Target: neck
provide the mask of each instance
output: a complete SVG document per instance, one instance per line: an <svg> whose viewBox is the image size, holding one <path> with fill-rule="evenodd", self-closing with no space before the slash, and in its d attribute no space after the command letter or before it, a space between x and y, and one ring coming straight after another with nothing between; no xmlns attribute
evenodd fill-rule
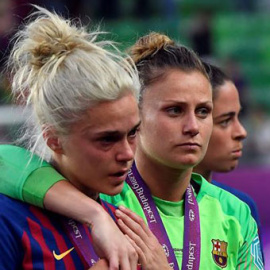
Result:
<svg viewBox="0 0 270 270"><path fill-rule="evenodd" d="M199 163L199 165L195 167L193 171L196 173L197 173L203 176L207 181L211 183L212 179L212 171L207 169L201 168L200 165Z"/></svg>
<svg viewBox="0 0 270 270"><path fill-rule="evenodd" d="M71 183L75 188L94 200L97 200L99 196L99 193L79 183L81 182L77 181L76 181L75 177L67 170L66 170L64 166L60 166L58 162L57 164L57 161L53 160L51 163L53 167Z"/></svg>
<svg viewBox="0 0 270 270"><path fill-rule="evenodd" d="M161 199L168 201L179 201L183 199L186 190L190 182L191 175L192 169L186 169L184 170L172 168L165 165L156 160L154 160L147 156L141 150L137 150L135 159L137 168L140 174L144 181L148 186L150 190L152 195Z"/></svg>

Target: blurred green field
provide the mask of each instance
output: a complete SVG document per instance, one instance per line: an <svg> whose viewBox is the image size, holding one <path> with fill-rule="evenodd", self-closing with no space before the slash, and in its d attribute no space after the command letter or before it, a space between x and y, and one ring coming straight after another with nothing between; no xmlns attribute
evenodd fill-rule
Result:
<svg viewBox="0 0 270 270"><path fill-rule="evenodd" d="M189 35L192 25L196 19L199 11L206 11L212 14L211 26L213 37L212 41L213 45L213 57L222 62L229 58L233 59L239 63L242 73L248 84L249 92L249 98L252 104L257 107L262 105L270 114L270 14L261 11L247 12L240 12L235 10L235 1L226 1L206 0L202 1L196 0L187 0L183 1L176 1L175 10L172 16L169 18L161 14L161 6L156 3L156 11L147 19L137 19L129 15L129 11L132 7L130 1L122 1L126 16L118 20L103 21L102 27L113 34L113 39L120 43L120 48L124 50L133 44L138 37L151 31L158 31L167 34L171 37L188 46L192 46Z"/></svg>

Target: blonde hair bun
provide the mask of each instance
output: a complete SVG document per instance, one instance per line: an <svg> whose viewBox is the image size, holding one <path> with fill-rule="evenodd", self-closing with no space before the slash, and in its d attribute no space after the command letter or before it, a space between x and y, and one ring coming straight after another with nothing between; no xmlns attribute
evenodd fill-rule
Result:
<svg viewBox="0 0 270 270"><path fill-rule="evenodd" d="M99 102L115 100L128 91L138 100L140 86L137 71L132 61L128 62L111 40L99 40L100 31L98 27L95 31L88 32L87 27L83 27L79 20L66 19L55 13L35 5L36 10L30 17L30 21L15 35L15 42L7 63L8 70L12 81L12 92L16 99L31 108L32 114L21 140L28 148L49 160L50 152L43 138L43 133L46 128L52 128L57 134L63 138L70 134L72 125L78 121L90 107Z"/></svg>

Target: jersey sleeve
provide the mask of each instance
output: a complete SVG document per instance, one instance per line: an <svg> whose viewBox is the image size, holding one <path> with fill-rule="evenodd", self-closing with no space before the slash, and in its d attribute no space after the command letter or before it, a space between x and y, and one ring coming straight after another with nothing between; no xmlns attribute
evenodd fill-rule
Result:
<svg viewBox="0 0 270 270"><path fill-rule="evenodd" d="M260 241L258 234L258 231L257 224L254 219L250 214L250 210L246 211L244 211L248 209L243 209L242 213L247 213L242 215L242 224L245 224L242 228L242 234L244 238L244 242L242 246L240 247L237 265L237 269L242 270L253 269L264 270L264 266L261 248Z"/></svg>
<svg viewBox="0 0 270 270"><path fill-rule="evenodd" d="M44 161L41 161L39 157L26 150L26 149L10 145L0 145L0 193L2 193L13 198L41 207L43 207L43 203L44 197L48 190L57 182L64 179L50 164Z"/></svg>

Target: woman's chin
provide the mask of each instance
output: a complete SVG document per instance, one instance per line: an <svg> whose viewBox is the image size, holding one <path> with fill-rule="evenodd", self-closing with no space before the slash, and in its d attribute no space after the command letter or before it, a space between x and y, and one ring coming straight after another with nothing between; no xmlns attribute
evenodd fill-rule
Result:
<svg viewBox="0 0 270 270"><path fill-rule="evenodd" d="M110 196L114 196L117 195L122 192L124 186L124 182L122 182L122 183L116 186L114 186L109 189L108 188L105 192L101 192L103 193Z"/></svg>

